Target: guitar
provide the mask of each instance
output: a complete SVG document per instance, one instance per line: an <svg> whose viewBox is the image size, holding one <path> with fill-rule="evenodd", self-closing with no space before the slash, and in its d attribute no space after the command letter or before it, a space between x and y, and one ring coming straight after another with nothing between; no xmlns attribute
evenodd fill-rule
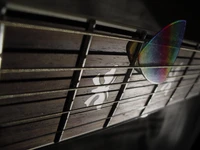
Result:
<svg viewBox="0 0 200 150"><path fill-rule="evenodd" d="M165 81L159 84L151 83L144 77L142 73L137 71L137 66L130 62L126 49L128 41L135 42L141 48L145 41L153 35L148 34L147 38L138 36L144 34L137 29L132 31L103 24L98 24L97 20L81 21L58 18L51 16L33 14L12 10L7 10L0 22L1 30L0 42L2 46L1 50L0 103L0 147L10 149L24 149L37 147L59 142L65 140L121 123L125 121L142 117L146 117L150 114L169 105L186 100L199 94L200 53L198 49L198 43L193 42L183 41L180 51L174 64ZM112 29L111 33L104 29Z"/></svg>

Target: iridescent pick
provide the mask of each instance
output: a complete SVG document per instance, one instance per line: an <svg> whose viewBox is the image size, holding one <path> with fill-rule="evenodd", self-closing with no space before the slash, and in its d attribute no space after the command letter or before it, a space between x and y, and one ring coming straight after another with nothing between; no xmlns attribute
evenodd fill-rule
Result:
<svg viewBox="0 0 200 150"><path fill-rule="evenodd" d="M158 66L173 65L178 55L180 48L184 35L186 25L186 21L184 20L179 20L170 24L164 28L153 37L144 47L139 54L138 59L138 65L141 66ZM146 79L151 82L155 84L159 84L165 81L171 69L172 68L142 68L141 70Z"/></svg>

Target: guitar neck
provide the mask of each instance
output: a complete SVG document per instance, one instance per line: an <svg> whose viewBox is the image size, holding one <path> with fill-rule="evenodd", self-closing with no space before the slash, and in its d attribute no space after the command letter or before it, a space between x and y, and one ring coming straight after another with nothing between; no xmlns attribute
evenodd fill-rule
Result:
<svg viewBox="0 0 200 150"><path fill-rule="evenodd" d="M153 84L146 80L142 74L133 68L134 63L130 63L126 48L128 41L134 41L139 43L141 49L145 39L140 38L136 28L132 31L117 27L100 24L95 20L84 22L47 16L12 11L10 10L2 21L0 25L5 27L1 43L3 45L1 57L1 70L0 97L1 113L0 120L2 137L1 142L1 147L11 148L15 147L30 148L54 142L58 142L98 130L130 120L146 116L152 113L177 102L181 102L199 94L199 79L200 67L191 67L200 64L200 54L196 49L197 43L190 43L185 40L174 65L178 66L172 68L165 82L159 85ZM14 136L12 140L8 140L10 136ZM147 38L153 36L148 34ZM29 145L31 142L35 146ZM17 16L18 12L21 17Z"/></svg>

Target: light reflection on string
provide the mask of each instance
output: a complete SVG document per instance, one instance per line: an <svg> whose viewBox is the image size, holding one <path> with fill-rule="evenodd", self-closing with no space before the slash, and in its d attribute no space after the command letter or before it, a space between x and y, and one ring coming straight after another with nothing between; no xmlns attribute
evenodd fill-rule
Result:
<svg viewBox="0 0 200 150"><path fill-rule="evenodd" d="M72 128L66 129L65 129L62 131L58 131L49 133L39 136L31 138L21 141L20 141L10 144L2 146L2 148L4 148L11 145L27 141L34 139L35 139L46 136L54 134L65 131L72 129L73 129L83 126L91 124L97 122L103 121L109 118L103 118L105 119L101 119L91 122L80 125L77 126ZM131 121L136 120L142 117L140 116L136 116L138 117L134 117L125 121L119 122L122 123L126 123ZM150 112L146 113L143 114L145 115L149 115L162 109L163 109L163 107L159 107L161 108L158 108ZM186 99L183 100L183 99L178 100L172 103L168 104L169 105L167 106L172 105L176 103L178 103L185 100L190 100L186 98ZM127 111L129 112L124 112L117 115L122 115L126 113L131 112L131 111ZM144 109L142 106L141 109ZM133 111L138 109L136 109L132 110ZM114 125L116 125L115 123Z"/></svg>
<svg viewBox="0 0 200 150"><path fill-rule="evenodd" d="M0 96L0 100L3 99L17 98L22 97L34 96L46 94L49 94L62 93L76 90L83 89L91 88L101 86L106 86L107 84L102 85L98 85L83 87L73 88L69 89L57 90L48 91L36 92L28 93L16 94L2 95ZM168 78L173 78L186 77L190 77L200 75L198 74L193 74L189 75L183 75L175 76L171 76ZM130 82L115 83L109 84L108 85L120 85L129 83L138 82L136 81L128 81ZM167 83L165 82L161 84ZM139 82L141 81L140 79ZM146 81L145 79L144 81ZM153 85L152 83L151 85Z"/></svg>
<svg viewBox="0 0 200 150"><path fill-rule="evenodd" d="M61 116L62 114L66 114L70 112L76 111L82 109L88 108L91 107L95 107L99 105L101 105L103 104L100 104L96 105L75 109L70 110L72 111L68 111L57 113L52 114L48 115L41 116L28 119L24 119L17 121L10 122L1 124L0 126L1 128L3 127L7 127L20 124L33 122L41 120L53 118ZM127 98L126 99L122 99L118 101L114 101L114 102L113 101L104 103L103 105L109 104L112 104L120 102L127 103L132 102L134 102L129 100L133 99L140 98L145 96L149 96L149 95L165 93L167 91L173 91L175 89L179 89L192 86L193 85L195 85L193 84L186 84L188 85L181 86L174 88L168 89L164 91L158 91L153 93L149 93L136 96ZM196 85L200 85L200 83L196 83L194 84ZM87 111L91 111L93 110L89 110ZM146 107L145 105L144 109ZM110 106L105 106L108 107ZM87 112L86 110L85 112Z"/></svg>
<svg viewBox="0 0 200 150"><path fill-rule="evenodd" d="M103 66L90 67L78 68L50 68L34 69L2 69L0 72L1 74L12 73L27 73L44 72L50 72L67 71L74 71L87 70L91 70L108 69L115 69L113 68L120 69L134 69L151 68L174 68L178 67L183 68L185 67L198 68L200 67L200 64L195 64L197 65L176 65L160 66L117 66L119 67L113 66L105 66L107 67Z"/></svg>

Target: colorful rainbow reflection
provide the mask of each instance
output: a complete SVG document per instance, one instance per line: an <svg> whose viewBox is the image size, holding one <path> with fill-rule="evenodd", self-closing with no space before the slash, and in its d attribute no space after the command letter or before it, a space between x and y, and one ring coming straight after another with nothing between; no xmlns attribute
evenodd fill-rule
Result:
<svg viewBox="0 0 200 150"><path fill-rule="evenodd" d="M153 37L149 43L143 48L139 54L138 61L139 66L149 66L153 65L154 66L173 65L179 52L180 48L184 35L186 25L186 21L184 20L179 20L170 24L164 28ZM146 79L153 83L158 84L159 84L165 81L171 69L172 68L141 68L142 72Z"/></svg>

